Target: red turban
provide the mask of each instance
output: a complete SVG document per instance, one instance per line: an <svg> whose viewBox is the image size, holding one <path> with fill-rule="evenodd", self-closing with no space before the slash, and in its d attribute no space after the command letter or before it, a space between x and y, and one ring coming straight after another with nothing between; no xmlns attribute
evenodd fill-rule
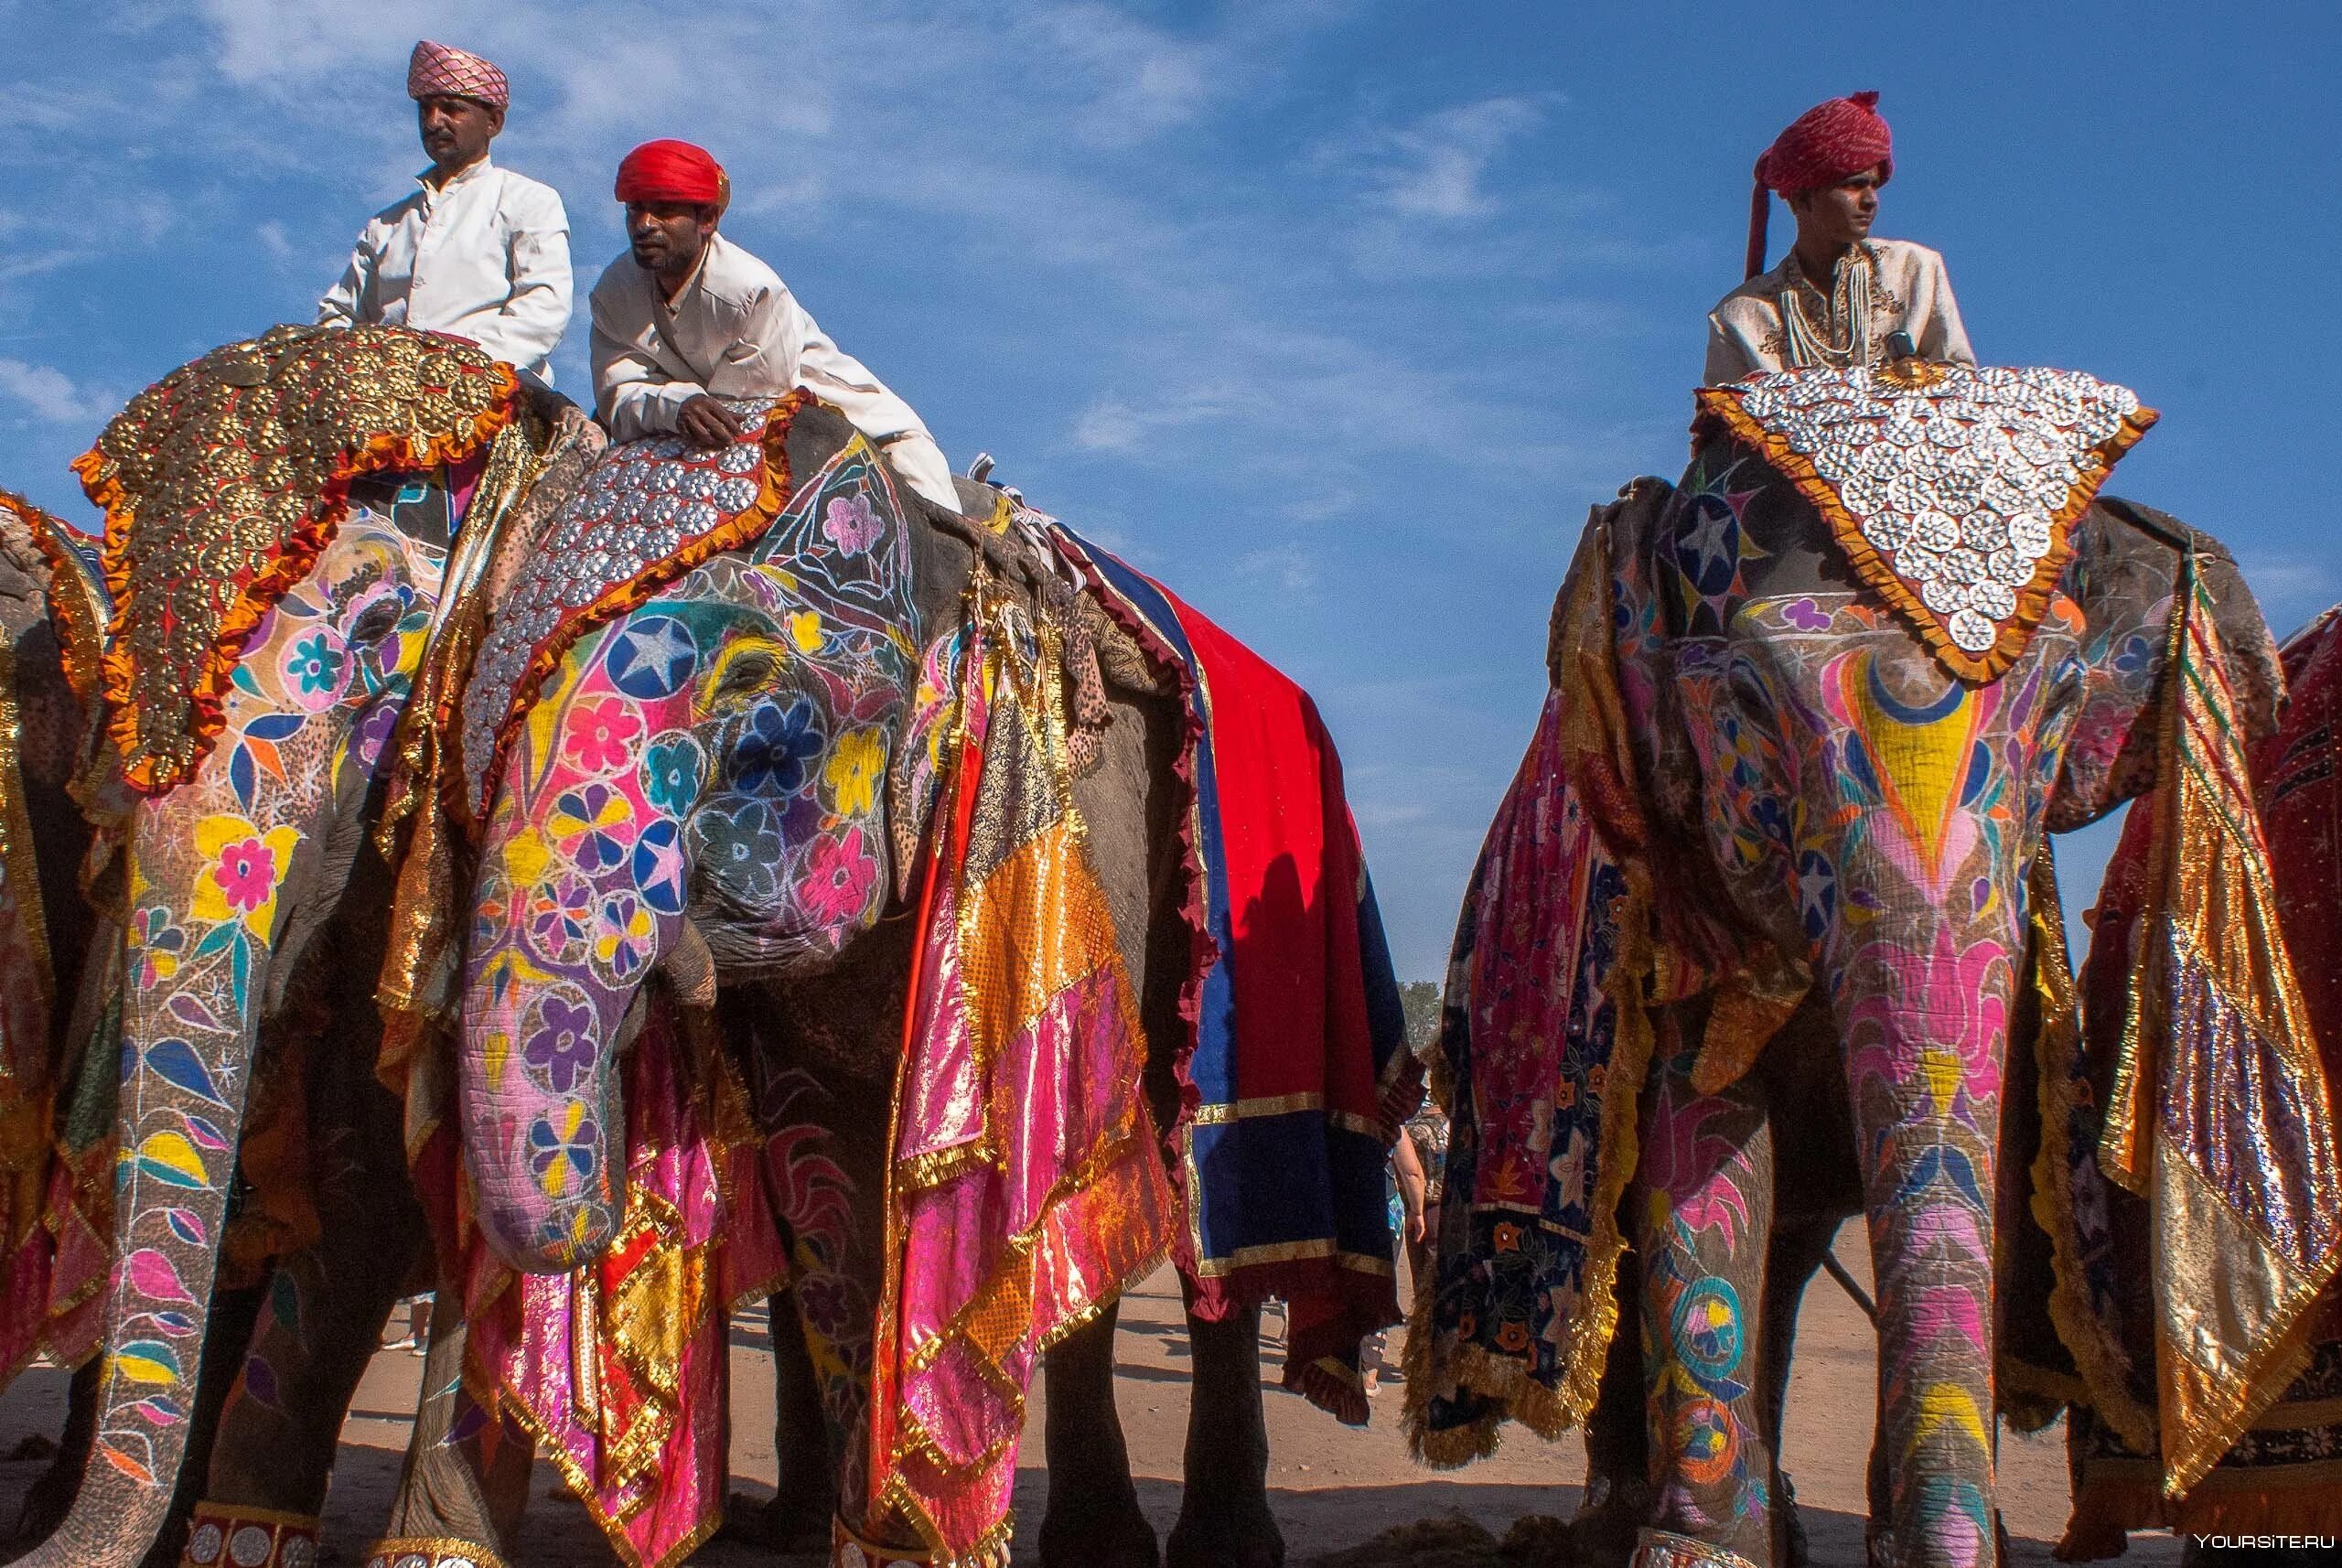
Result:
<svg viewBox="0 0 2342 1568"><path fill-rule="evenodd" d="M1893 174L1892 132L1875 108L1879 93L1866 91L1816 105L1791 124L1756 162L1746 275L1752 278L1764 270L1768 189L1785 198L1834 184L1880 165L1882 182Z"/></svg>
<svg viewBox="0 0 2342 1568"><path fill-rule="evenodd" d="M721 166L704 148L680 140L660 139L639 145L621 161L616 178L616 199L622 203L672 201L725 208L729 199L729 180Z"/></svg>
<svg viewBox="0 0 2342 1568"><path fill-rule="evenodd" d="M435 96L452 96L471 99L500 110L509 107L509 87L504 72L485 59L465 50L424 39L416 44L411 57L407 87L410 96L417 101Z"/></svg>

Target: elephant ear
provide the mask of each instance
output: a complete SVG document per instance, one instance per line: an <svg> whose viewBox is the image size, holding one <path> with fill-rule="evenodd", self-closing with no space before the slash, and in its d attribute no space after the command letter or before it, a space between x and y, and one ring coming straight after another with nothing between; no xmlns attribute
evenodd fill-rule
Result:
<svg viewBox="0 0 2342 1568"><path fill-rule="evenodd" d="M951 629L929 639L922 650L919 673L907 719L888 763L886 808L894 889L897 899L908 900L944 770L944 749L956 730L959 663L969 635L965 624L954 624Z"/></svg>
<svg viewBox="0 0 2342 1568"><path fill-rule="evenodd" d="M2165 514L2133 502L2114 499L2107 507L2143 531L2149 527L2191 542L2197 559L2197 569L2214 607L2213 619L2221 639L2224 667L2247 745L2254 745L2275 733L2287 688L2278 643L2232 555L2216 538Z"/></svg>

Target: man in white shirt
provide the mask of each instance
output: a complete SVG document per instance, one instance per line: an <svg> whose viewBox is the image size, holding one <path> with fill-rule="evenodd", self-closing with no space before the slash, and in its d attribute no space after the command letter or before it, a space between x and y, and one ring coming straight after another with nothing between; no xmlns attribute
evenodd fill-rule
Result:
<svg viewBox="0 0 2342 1568"><path fill-rule="evenodd" d="M426 40L414 47L407 89L416 102L422 140L433 166L416 179L417 191L377 214L363 229L342 280L318 302L319 324L404 326L467 338L494 357L550 381L550 356L566 330L574 304L566 217L560 196L549 187L492 165L488 144L502 128L509 102L509 85L501 70L476 55Z"/></svg>
<svg viewBox="0 0 2342 1568"><path fill-rule="evenodd" d="M1975 363L1940 255L1922 245L1870 237L1880 190L1893 173L1891 132L1875 109L1876 92L1862 92L1818 105L1788 127L1756 165L1746 281L1711 313L1705 382L1714 386L1759 371L1819 365L1862 366L1885 361L1892 335L1904 332L1923 359ZM1798 241L1778 266L1763 272L1768 190L1782 195L1798 220Z"/></svg>
<svg viewBox="0 0 2342 1568"><path fill-rule="evenodd" d="M775 397L800 386L838 407L912 489L947 510L959 510L949 464L917 413L856 360L837 348L768 265L716 231L729 196L728 179L710 154L688 143L662 140L639 146L620 164L616 196L624 204L631 250L610 263L592 293L592 360L598 414L617 441L671 432L705 447L740 439L742 427L718 397Z"/></svg>

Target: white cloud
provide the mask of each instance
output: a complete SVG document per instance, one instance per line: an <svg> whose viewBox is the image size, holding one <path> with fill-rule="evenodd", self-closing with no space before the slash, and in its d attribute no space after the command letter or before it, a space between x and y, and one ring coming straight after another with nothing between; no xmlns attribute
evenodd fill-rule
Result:
<svg viewBox="0 0 2342 1568"><path fill-rule="evenodd" d="M88 390L56 368L9 358L0 358L0 396L16 404L41 422L54 424L99 423L114 412L113 401L106 395Z"/></svg>
<svg viewBox="0 0 2342 1568"><path fill-rule="evenodd" d="M1271 585L1288 595L1305 594L1314 588L1317 581L1316 562L1309 550L1295 542L1246 552L1233 562L1234 575L1241 581Z"/></svg>
<svg viewBox="0 0 2342 1568"><path fill-rule="evenodd" d="M1404 125L1375 127L1318 150L1318 162L1327 166L1350 169L1371 203L1401 217L1449 222L1490 218L1499 211L1502 204L1485 184L1490 166L1508 146L1541 128L1551 100L1507 94L1445 108Z"/></svg>

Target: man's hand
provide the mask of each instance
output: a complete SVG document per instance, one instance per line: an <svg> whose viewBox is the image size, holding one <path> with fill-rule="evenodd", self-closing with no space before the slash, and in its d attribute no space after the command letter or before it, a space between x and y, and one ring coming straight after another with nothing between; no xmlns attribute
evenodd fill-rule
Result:
<svg viewBox="0 0 2342 1568"><path fill-rule="evenodd" d="M736 443L744 437L744 428L737 417L725 406L708 394L701 393L688 400L677 413L677 431L684 439L702 448L714 448Z"/></svg>

